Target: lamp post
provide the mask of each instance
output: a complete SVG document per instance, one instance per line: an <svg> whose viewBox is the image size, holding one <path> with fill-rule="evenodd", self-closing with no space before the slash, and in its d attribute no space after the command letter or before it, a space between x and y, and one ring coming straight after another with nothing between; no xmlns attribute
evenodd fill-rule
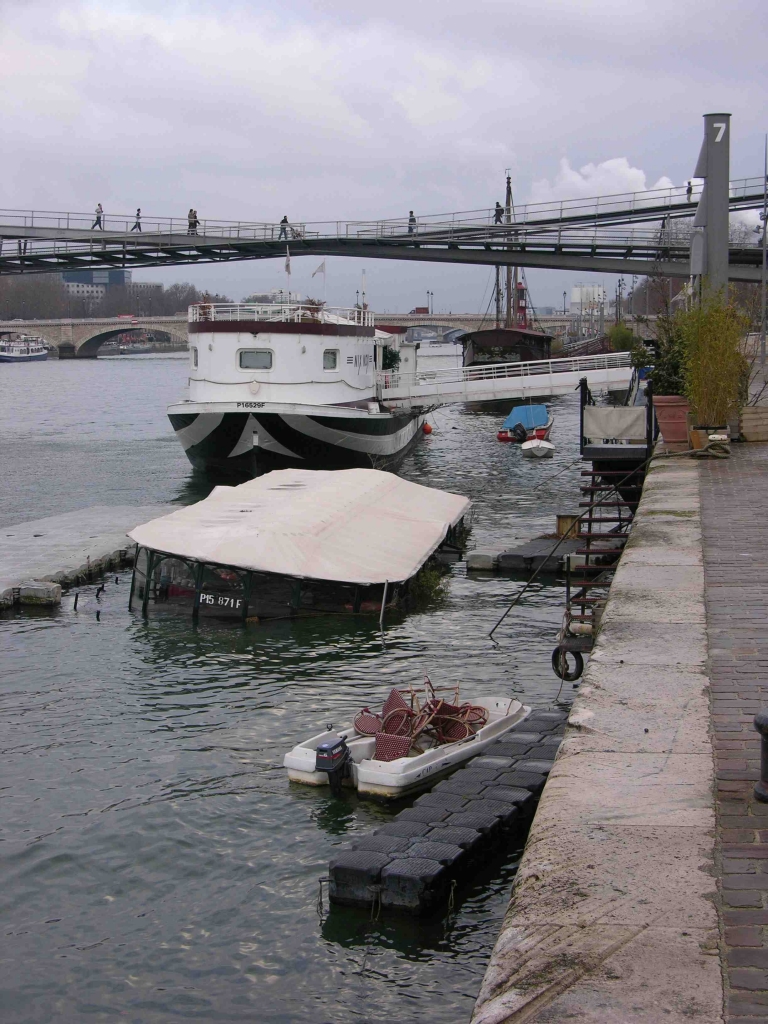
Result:
<svg viewBox="0 0 768 1024"><path fill-rule="evenodd" d="M566 312L566 297L567 293L564 289L563 294L563 313L565 316Z"/></svg>

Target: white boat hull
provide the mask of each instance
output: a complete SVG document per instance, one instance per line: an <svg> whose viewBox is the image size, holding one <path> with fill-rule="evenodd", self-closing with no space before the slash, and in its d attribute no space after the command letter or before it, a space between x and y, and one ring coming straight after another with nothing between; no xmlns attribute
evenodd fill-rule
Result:
<svg viewBox="0 0 768 1024"><path fill-rule="evenodd" d="M430 787L436 780L445 776L479 753L500 736L512 730L527 718L532 708L507 698L474 700L489 711L489 722L469 739L434 747L425 752L387 762L373 760L375 738L359 735L352 725L340 728L337 733L321 732L302 742L285 755L284 764L290 781L315 786L328 785L328 774L314 771L317 744L334 735L344 735L352 755L351 776L344 783L358 790L358 794L387 800L403 798Z"/></svg>
<svg viewBox="0 0 768 1024"><path fill-rule="evenodd" d="M556 447L549 441L538 439L534 439L525 442L521 445L521 449L523 458L535 459L538 458L552 458Z"/></svg>

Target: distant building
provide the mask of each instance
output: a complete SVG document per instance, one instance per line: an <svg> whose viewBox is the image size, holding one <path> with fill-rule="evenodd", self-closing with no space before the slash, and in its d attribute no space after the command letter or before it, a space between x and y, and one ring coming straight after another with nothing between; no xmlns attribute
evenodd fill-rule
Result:
<svg viewBox="0 0 768 1024"><path fill-rule="evenodd" d="M66 292L71 296L88 300L94 304L100 302L110 288L130 286L131 280L131 271L119 270L80 270L62 272L61 279Z"/></svg>
<svg viewBox="0 0 768 1024"><path fill-rule="evenodd" d="M302 301L302 295L297 292L288 291L280 289L273 289L268 292L260 293L254 293L243 299L243 303L264 304L269 304L290 302L293 303Z"/></svg>
<svg viewBox="0 0 768 1024"><path fill-rule="evenodd" d="M572 315L587 313L591 310L597 311L606 300L606 292L604 286L595 284L577 284L571 288L570 311Z"/></svg>

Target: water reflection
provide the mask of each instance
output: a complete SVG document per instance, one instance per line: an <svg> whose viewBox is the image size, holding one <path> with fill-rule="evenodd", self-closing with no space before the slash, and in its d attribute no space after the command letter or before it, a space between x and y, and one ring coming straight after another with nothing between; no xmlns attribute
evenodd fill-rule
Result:
<svg viewBox="0 0 768 1024"><path fill-rule="evenodd" d="M499 649L488 643L487 632L522 583L500 577L470 578L461 562L451 566L447 601L440 608L388 618L383 644L376 620L328 617L246 626L207 621L194 630L186 617L149 621L127 611L127 574L107 583L96 622L95 586L82 588L78 613L69 597L58 612L0 618L0 754L4 763L3 846L0 892L6 939L0 975L3 1020L36 1022L127 1017L149 1024L184 1019L266 1022L450 1022L468 1019L506 904L520 850L507 850L461 891L452 917L419 922L336 909L321 922L315 911L318 883L338 845L387 821L393 809L288 783L280 766L286 749L330 722L340 726L360 707L380 701L393 685L419 682L425 669L440 686L460 682L462 694L519 696L534 704L551 703L559 688L548 661L561 617L562 588L553 580L538 581L498 633ZM195 499L204 495L165 419L165 405L179 395L183 365L98 360L88 365L44 364L33 389L19 377L19 391L0 407L6 438L7 486L0 495L0 522L100 503L143 504ZM518 450L495 442L498 414L439 410L434 431L411 451L400 472L409 479L469 495L475 502L473 543L480 547L506 546L553 529L555 512L570 512L577 501L577 405L570 397L554 402L556 456L547 467L521 461Z"/></svg>

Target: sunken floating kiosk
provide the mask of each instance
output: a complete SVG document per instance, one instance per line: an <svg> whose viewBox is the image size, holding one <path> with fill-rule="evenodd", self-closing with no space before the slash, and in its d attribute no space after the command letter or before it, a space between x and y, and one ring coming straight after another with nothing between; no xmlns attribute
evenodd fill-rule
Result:
<svg viewBox="0 0 768 1024"><path fill-rule="evenodd" d="M464 534L464 518L472 504L466 497L415 484L378 470L313 471L292 469L273 472L234 487L217 486L205 500L135 528L129 535L138 545L128 608L139 602L144 616L186 609L194 620L205 617L247 621L331 612L378 612L407 598L409 583L438 550L456 550Z"/></svg>

